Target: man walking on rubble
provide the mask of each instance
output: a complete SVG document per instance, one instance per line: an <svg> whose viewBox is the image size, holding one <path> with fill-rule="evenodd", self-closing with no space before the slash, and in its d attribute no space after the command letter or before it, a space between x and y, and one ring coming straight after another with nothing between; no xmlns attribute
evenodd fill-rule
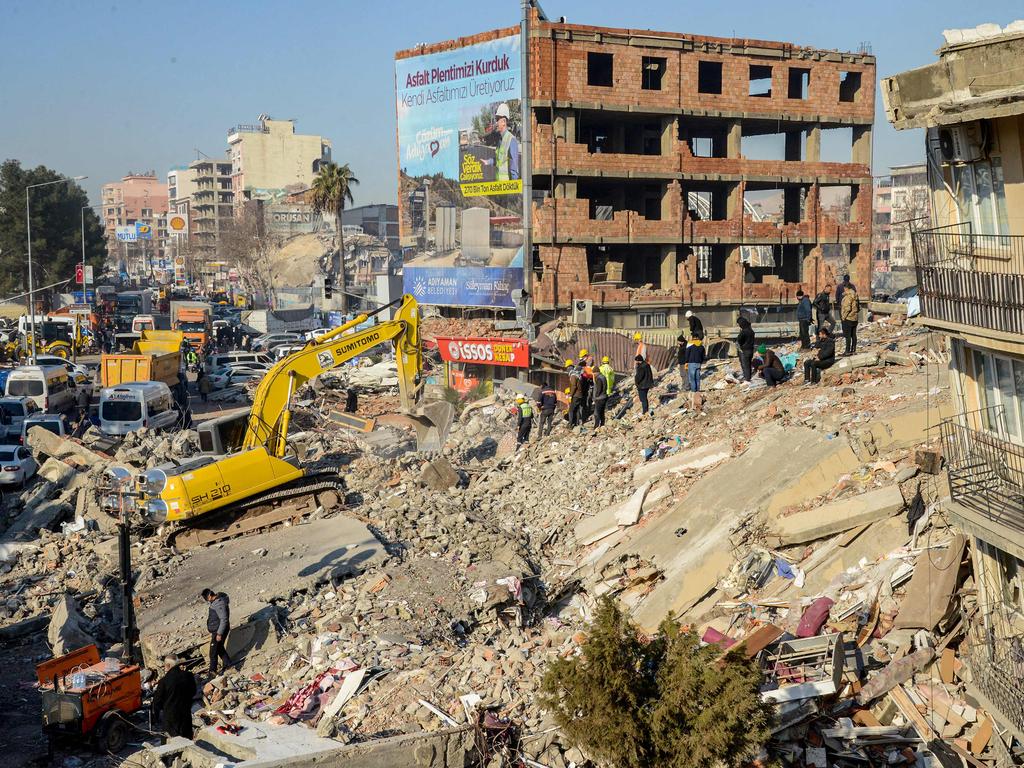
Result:
<svg viewBox="0 0 1024 768"><path fill-rule="evenodd" d="M815 298L813 302L813 307L815 311L817 329L827 326L832 326L834 323L831 312L832 305L830 296L832 287L829 283Z"/></svg>
<svg viewBox="0 0 1024 768"><path fill-rule="evenodd" d="M541 390L538 402L539 416L539 420L537 438L538 443L543 436L550 435L553 424L553 420L558 398L557 393L553 386L549 384L545 384Z"/></svg>
<svg viewBox="0 0 1024 768"><path fill-rule="evenodd" d="M210 634L209 655L209 668L212 675L216 675L218 671L218 661L222 659L225 670L234 664L226 651L225 647L230 628L230 620L229 597L224 593L216 593L208 588L204 588L201 594L202 598L208 605L207 627Z"/></svg>
<svg viewBox="0 0 1024 768"><path fill-rule="evenodd" d="M608 400L611 393L611 387L604 373L603 366L594 372L593 396L594 408L594 425L595 429L605 426L606 416L606 409Z"/></svg>
<svg viewBox="0 0 1024 768"><path fill-rule="evenodd" d="M654 385L654 380L653 371L650 365L639 353L635 358L635 366L634 381L641 407L641 417L649 414L654 415L653 409L649 407L648 395L649 391Z"/></svg>
<svg viewBox="0 0 1024 768"><path fill-rule="evenodd" d="M531 404L522 396L516 397L517 425L518 429L517 436L517 451L519 446L528 441L532 426L533 408Z"/></svg>

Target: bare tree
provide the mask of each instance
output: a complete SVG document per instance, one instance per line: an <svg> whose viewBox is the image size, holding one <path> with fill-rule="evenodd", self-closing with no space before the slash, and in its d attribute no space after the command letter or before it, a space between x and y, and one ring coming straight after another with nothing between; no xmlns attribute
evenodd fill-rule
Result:
<svg viewBox="0 0 1024 768"><path fill-rule="evenodd" d="M272 255L279 250L283 242L282 238L269 231L255 209L247 207L241 216L234 218L221 229L218 249L223 259L237 269L242 286L250 294L263 296L271 307L275 304Z"/></svg>

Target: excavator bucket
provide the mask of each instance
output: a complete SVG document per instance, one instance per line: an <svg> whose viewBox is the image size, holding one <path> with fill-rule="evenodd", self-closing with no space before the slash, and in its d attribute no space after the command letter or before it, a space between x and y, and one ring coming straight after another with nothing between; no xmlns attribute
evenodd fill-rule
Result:
<svg viewBox="0 0 1024 768"><path fill-rule="evenodd" d="M433 400L418 407L415 413L407 414L414 424L417 435L417 447L419 451L437 453L441 451L446 440L452 423L454 419L454 406L449 402L442 400Z"/></svg>

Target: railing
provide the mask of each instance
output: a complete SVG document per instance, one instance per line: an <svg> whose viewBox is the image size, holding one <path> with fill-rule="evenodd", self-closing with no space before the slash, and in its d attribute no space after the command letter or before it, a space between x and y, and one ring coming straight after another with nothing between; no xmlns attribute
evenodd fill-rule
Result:
<svg viewBox="0 0 1024 768"><path fill-rule="evenodd" d="M240 124L227 130L229 136L236 133L270 133L269 129L262 123L260 124Z"/></svg>
<svg viewBox="0 0 1024 768"><path fill-rule="evenodd" d="M1024 334L1024 236L980 234L974 232L970 221L911 233L917 273L922 317L1016 334Z"/></svg>
<svg viewBox="0 0 1024 768"><path fill-rule="evenodd" d="M1024 532L1024 448L1010 441L1006 436L1005 421L1002 406L967 413L942 422L941 431L951 497L954 501L994 522Z"/></svg>
<svg viewBox="0 0 1024 768"><path fill-rule="evenodd" d="M1024 687L1024 618L1014 607L1002 602L995 602L988 605L974 607L964 612L964 624L967 629L966 661L972 675L972 683L999 711L1003 718L1019 731L1024 731L1024 696L1020 695Z"/></svg>

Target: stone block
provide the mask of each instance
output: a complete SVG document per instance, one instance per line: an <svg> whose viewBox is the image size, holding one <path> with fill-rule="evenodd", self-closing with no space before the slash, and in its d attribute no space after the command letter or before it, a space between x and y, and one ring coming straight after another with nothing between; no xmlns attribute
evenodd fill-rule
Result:
<svg viewBox="0 0 1024 768"><path fill-rule="evenodd" d="M905 502L898 486L893 485L777 519L772 525L773 533L781 545L799 544L825 538L870 523L883 519L899 512L904 508Z"/></svg>

